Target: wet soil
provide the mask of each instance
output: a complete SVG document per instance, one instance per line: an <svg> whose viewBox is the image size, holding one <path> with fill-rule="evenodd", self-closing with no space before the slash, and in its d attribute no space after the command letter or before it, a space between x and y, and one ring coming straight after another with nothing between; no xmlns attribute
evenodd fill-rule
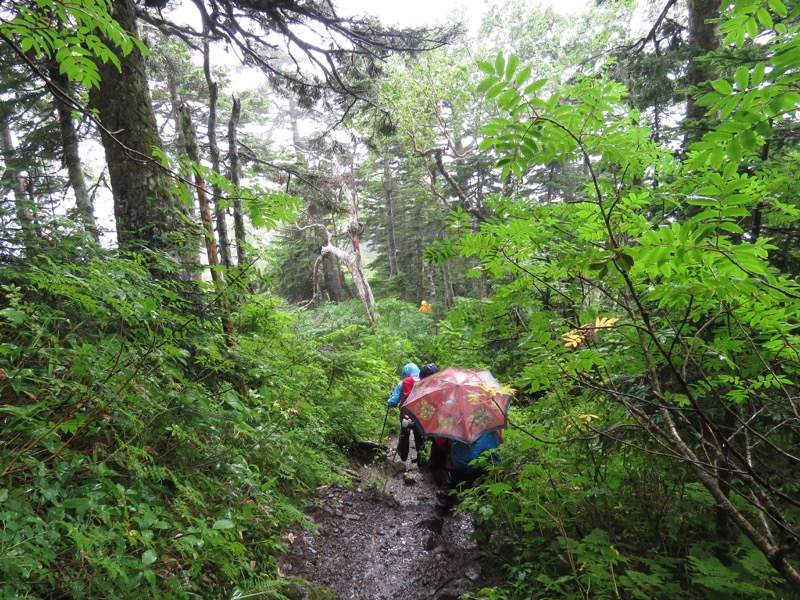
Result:
<svg viewBox="0 0 800 600"><path fill-rule="evenodd" d="M332 598L364 600L456 600L461 594L490 585L492 577L484 554L473 538L474 526L471 515L464 511L446 518L439 534L424 522L431 517L435 496L435 485L428 469L411 462L415 455L413 447L407 463L401 462L394 451L396 437L386 442L384 451L377 451L373 457L354 458L349 471L351 485L336 484L320 488L305 511L316 526L315 531L293 530L285 532L284 538L289 544L289 551L277 561L283 577L297 577L329 589Z"/></svg>

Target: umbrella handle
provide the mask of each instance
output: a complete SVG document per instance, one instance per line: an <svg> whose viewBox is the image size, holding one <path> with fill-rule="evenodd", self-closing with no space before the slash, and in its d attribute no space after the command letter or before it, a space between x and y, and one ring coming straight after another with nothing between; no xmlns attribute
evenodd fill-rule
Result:
<svg viewBox="0 0 800 600"><path fill-rule="evenodd" d="M382 443L383 436L385 431L389 413L390 409L391 408L387 405L386 413L381 433L380 435L379 444L383 444Z"/></svg>

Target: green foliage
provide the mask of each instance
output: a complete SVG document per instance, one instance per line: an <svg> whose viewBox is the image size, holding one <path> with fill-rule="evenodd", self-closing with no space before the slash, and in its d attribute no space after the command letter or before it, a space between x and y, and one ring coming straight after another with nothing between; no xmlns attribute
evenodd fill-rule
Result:
<svg viewBox="0 0 800 600"><path fill-rule="evenodd" d="M787 117L782 99L799 65L778 50L763 64L736 70L732 82L717 81L704 101L723 120L696 144L685 163L654 142L641 114L627 103L627 89L603 76L579 77L552 96L542 95L548 85L515 59L502 54L477 64L486 77L478 87L499 112L484 129L480 149L495 152L498 179L520 182L512 196L494 198L494 209L504 219L489 219L475 232L463 226L448 252L479 259L495 293L485 304L496 306L471 329L451 314L454 327L443 334L476 341L501 338L487 323L501 322L519 347L509 352L513 384L539 403L514 414L525 432L507 444L519 452L514 485L492 484L477 491L488 508L473 500L473 507L508 527L507 550L499 555L508 562L509 589L519 594L534 579L543 586L542 597L724 597L735 589L743 597L778 597L785 592L775 571L765 580L750 560L758 547L760 566L787 539L779 526L770 528L783 542L769 543L751 532L765 527L751 498L769 498L760 510L784 519L796 514L789 479L777 486L760 479L766 471L744 457L758 455L786 476L798 466L790 448L798 428L778 416L797 412L793 391L798 365L795 319L800 296L795 273L776 270L776 241L763 235L762 222L785 223L796 216L796 183L785 169L796 163L792 155L773 157L769 167L762 170L763 148L774 122ZM580 168L583 182L571 192L545 198L527 194L525 183L537 166L555 162ZM755 3L737 3L731 17L768 22ZM715 507L724 495L726 511L751 524L738 529ZM709 477L696 457L706 456L720 471ZM703 557L688 539L713 539ZM783 453L778 463L762 443ZM740 480L733 473L746 472L757 478ZM681 575L681 565L691 566L692 576ZM796 556L786 561L796 570ZM726 476L738 479L728 488Z"/></svg>
<svg viewBox="0 0 800 600"><path fill-rule="evenodd" d="M99 86L100 79L95 60L114 63L119 69L120 63L115 51L126 55L135 47L145 51L141 42L121 29L109 14L111 3L107 0L37 0L35 8L14 2L12 19L0 21L0 35L17 45L22 53L31 53L37 57L53 58L59 65L60 71L71 80L81 84L87 89Z"/></svg>
<svg viewBox="0 0 800 600"><path fill-rule="evenodd" d="M294 497L332 479L333 467L341 461L338 450L374 427L379 415L352 410L354 402L379 391L370 381L371 360L359 366L350 355L336 360L293 327L293 318L267 297L243 304L236 319L250 329L231 346L218 330L219 315L213 299L199 310L166 283L153 281L142 260L96 257L82 263L54 262L43 252L24 269L5 269L2 275L0 415L5 435L0 450L0 568L3 596L45 597L56 589L63 597L223 597L236 585L275 577L274 556L285 547L278 536L285 526L305 522ZM244 396L237 392L244 381L250 390Z"/></svg>
<svg viewBox="0 0 800 600"><path fill-rule="evenodd" d="M209 184L215 186L225 195L219 202L225 209L233 206L234 199L240 199L246 215L255 227L270 230L275 229L279 223L293 217L300 208L300 199L282 191L265 185L256 179L250 180L246 185L236 186L228 178L201 164L196 163L183 157L175 161L158 149L154 149L154 153L165 168L189 174L191 181L196 174ZM172 179L173 195L185 204L191 205L193 201L192 193L182 180Z"/></svg>

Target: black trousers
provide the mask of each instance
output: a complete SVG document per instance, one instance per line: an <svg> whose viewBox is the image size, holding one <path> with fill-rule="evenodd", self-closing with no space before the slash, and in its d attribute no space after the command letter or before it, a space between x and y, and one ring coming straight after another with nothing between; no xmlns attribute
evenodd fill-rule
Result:
<svg viewBox="0 0 800 600"><path fill-rule="evenodd" d="M467 472L449 469L445 469L443 481L437 488L436 499L434 511L438 516L443 517L450 513L453 507L460 502L457 493L458 489L462 489L465 487L471 487L475 482L483 473L479 470Z"/></svg>
<svg viewBox="0 0 800 600"><path fill-rule="evenodd" d="M398 455L402 461L406 461L408 457L410 446L410 436L413 431L415 448L417 453L417 457L419 458L424 447L425 438L422 432L416 423L407 428L402 427L402 416L401 419L401 426L397 450Z"/></svg>
<svg viewBox="0 0 800 600"><path fill-rule="evenodd" d="M429 468L438 489L445 484L445 479L447 476L447 470L445 467L446 460L448 456L448 451L444 450L434 442L431 444L431 448L429 460Z"/></svg>

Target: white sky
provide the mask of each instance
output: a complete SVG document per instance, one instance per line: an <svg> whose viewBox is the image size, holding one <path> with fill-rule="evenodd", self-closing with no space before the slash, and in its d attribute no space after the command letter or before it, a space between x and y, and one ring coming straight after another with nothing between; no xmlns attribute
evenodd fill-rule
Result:
<svg viewBox="0 0 800 600"><path fill-rule="evenodd" d="M480 16L488 4L494 4L489 0L334 0L340 16L371 14L380 18L385 25L397 25L409 27L440 24L450 15L463 13L472 28L479 24ZM550 6L565 14L575 14L583 11L588 0L529 0L530 5Z"/></svg>

